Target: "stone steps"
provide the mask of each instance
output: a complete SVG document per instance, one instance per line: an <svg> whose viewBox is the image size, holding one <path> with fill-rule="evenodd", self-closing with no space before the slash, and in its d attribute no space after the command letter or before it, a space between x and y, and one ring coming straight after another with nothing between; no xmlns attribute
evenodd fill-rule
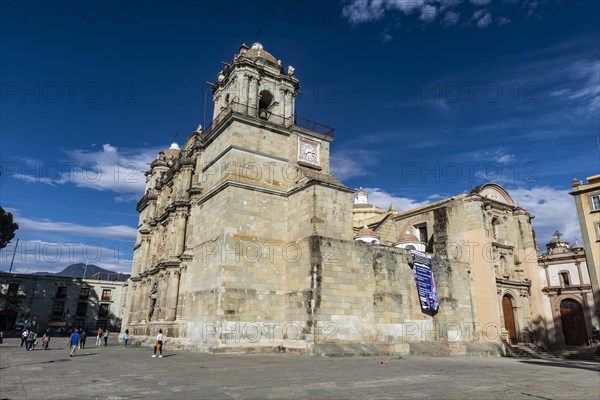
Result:
<svg viewBox="0 0 600 400"><path fill-rule="evenodd" d="M556 360L570 360L589 361L600 362L600 353L597 349L589 347L555 348L544 348L530 344L525 344L511 345L504 343L506 350L506 356L510 357L521 358Z"/></svg>

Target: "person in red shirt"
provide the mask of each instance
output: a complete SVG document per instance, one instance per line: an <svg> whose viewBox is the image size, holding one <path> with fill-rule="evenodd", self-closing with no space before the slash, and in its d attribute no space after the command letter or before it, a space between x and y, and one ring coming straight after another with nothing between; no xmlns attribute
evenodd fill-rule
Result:
<svg viewBox="0 0 600 400"><path fill-rule="evenodd" d="M100 328L99 327L97 334L96 341L96 345L98 348L101 344L102 339L103 335L103 330Z"/></svg>

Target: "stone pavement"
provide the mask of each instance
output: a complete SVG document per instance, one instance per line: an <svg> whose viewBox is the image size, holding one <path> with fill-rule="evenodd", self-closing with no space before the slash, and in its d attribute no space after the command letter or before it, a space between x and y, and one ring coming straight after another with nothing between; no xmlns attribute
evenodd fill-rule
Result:
<svg viewBox="0 0 600 400"><path fill-rule="evenodd" d="M20 339L7 339L0 346L0 399L295 399L439 399L598 399L600 395L599 363L574 361L549 361L483 357L421 357L413 356L381 358L367 357L332 358L282 354L214 355L168 350L167 342L164 359L151 358L152 349L133 347L125 349L115 343L97 348L93 346L79 351L77 357L69 358L65 338L54 338L48 351L36 350L28 352L19 346ZM380 360L388 360L389 364L379 364Z"/></svg>

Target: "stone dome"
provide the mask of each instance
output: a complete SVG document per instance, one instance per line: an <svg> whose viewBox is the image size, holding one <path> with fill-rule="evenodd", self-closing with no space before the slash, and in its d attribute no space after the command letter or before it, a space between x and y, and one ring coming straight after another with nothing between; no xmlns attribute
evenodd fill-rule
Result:
<svg viewBox="0 0 600 400"><path fill-rule="evenodd" d="M277 59L263 48L262 44L257 42L252 45L252 47L246 51L243 55L243 57L252 59L255 58L261 58L266 60L274 64L278 65Z"/></svg>
<svg viewBox="0 0 600 400"><path fill-rule="evenodd" d="M571 247L572 250L575 250L580 251L584 249L584 247L576 240Z"/></svg>

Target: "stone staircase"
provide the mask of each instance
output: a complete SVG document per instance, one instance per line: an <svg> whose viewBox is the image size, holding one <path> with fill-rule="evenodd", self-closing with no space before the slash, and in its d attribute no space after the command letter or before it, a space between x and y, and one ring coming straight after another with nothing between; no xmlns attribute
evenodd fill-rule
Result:
<svg viewBox="0 0 600 400"><path fill-rule="evenodd" d="M508 343L504 342L507 357L553 360L572 360L585 361L600 362L600 352L598 348L590 347L576 347L576 346L561 348L542 348L542 347L527 343L526 344L510 345Z"/></svg>

